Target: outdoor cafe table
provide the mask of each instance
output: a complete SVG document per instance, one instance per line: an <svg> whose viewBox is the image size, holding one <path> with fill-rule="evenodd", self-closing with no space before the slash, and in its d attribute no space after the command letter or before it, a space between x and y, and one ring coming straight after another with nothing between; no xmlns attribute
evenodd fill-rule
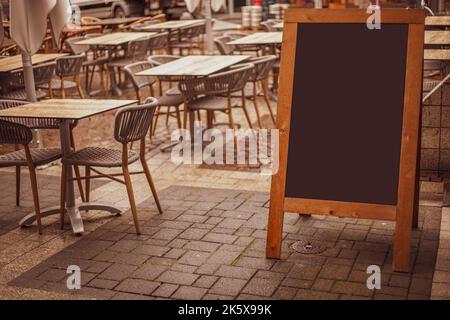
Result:
<svg viewBox="0 0 450 320"><path fill-rule="evenodd" d="M112 55L111 53L117 46L126 44L132 41L137 40L144 37L151 36L158 33L152 32L115 32L117 33L112 33L79 41L74 44L81 45L98 46L107 47L109 51L109 58L112 59ZM110 73L111 90L120 96L122 94L122 90L118 86L116 82L114 73Z"/></svg>
<svg viewBox="0 0 450 320"><path fill-rule="evenodd" d="M450 26L450 16L427 16L425 19L425 25L428 26L442 26L440 27Z"/></svg>
<svg viewBox="0 0 450 320"><path fill-rule="evenodd" d="M284 29L283 28L284 22L280 22L275 24L274 23L273 28L280 30Z"/></svg>
<svg viewBox="0 0 450 320"><path fill-rule="evenodd" d="M186 28L192 26L203 23L206 20L202 19L198 19L194 20L176 20L163 22L146 26L141 29L144 31L167 31L169 34L169 40L171 35L174 31L178 32L178 39L181 40L181 32L180 32L182 28ZM168 43L168 48L170 53L171 48L170 45L170 40Z"/></svg>
<svg viewBox="0 0 450 320"><path fill-rule="evenodd" d="M31 118L35 118L56 119L60 121L60 136L62 157L65 158L71 153L70 132L73 121L90 117L136 103L136 100L98 100L76 99L51 99L7 109L0 110L0 117ZM118 214L122 211L117 208L103 204L97 203L83 203L76 206L72 173L72 168L69 166L68 171L66 202L66 208L72 227L74 233L79 234L84 232L84 227L80 211L87 210L100 210L107 211L113 214ZM44 209L41 213L41 217L43 217L60 213L60 206ZM36 218L35 212L24 217L20 222L20 226L26 226L31 224Z"/></svg>
<svg viewBox="0 0 450 320"><path fill-rule="evenodd" d="M0 73L4 72L8 72L19 69L23 67L22 60L22 55L14 55L16 56L7 57L9 58L0 59ZM52 61L59 57L61 57L66 55L68 54L36 54L34 55L33 55L31 60L33 65L44 63L50 61Z"/></svg>
<svg viewBox="0 0 450 320"><path fill-rule="evenodd" d="M282 43L282 32L257 32L247 36L237 39L227 43L227 44L232 45L271 45L278 44Z"/></svg>
<svg viewBox="0 0 450 320"><path fill-rule="evenodd" d="M125 24L129 24L137 21L143 18L141 17L129 17L127 18L113 18L103 19L97 22L91 22L83 24L83 25L88 26L99 26L103 28L107 28L109 27L114 30L118 28L120 26Z"/></svg>

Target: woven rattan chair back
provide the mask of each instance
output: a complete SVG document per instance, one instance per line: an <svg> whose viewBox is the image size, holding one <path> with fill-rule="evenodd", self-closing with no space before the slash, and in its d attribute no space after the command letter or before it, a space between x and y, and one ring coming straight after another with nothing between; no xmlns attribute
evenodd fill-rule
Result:
<svg viewBox="0 0 450 320"><path fill-rule="evenodd" d="M232 55L236 48L234 45L228 45L227 43L233 40L231 37L227 36L222 36L217 38L216 39L215 37L214 42L220 54L225 55Z"/></svg>
<svg viewBox="0 0 450 320"><path fill-rule="evenodd" d="M33 71L35 83L36 86L47 84L51 81L53 75L55 70L55 63L53 62L33 66ZM18 70L9 73L6 87L8 88L8 90L20 89L25 87L24 79L23 70Z"/></svg>
<svg viewBox="0 0 450 320"><path fill-rule="evenodd" d="M148 44L148 50L150 51L163 49L167 48L168 44L168 33L166 32L162 33L160 33L155 36L150 37Z"/></svg>
<svg viewBox="0 0 450 320"><path fill-rule="evenodd" d="M85 54L80 54L78 55L67 56L61 57L56 59L56 65L55 74L59 77L65 77L76 76L80 73L83 63L85 59Z"/></svg>
<svg viewBox="0 0 450 320"><path fill-rule="evenodd" d="M278 58L274 55L268 55L270 56L265 56L251 59L250 62L255 65L254 71L251 76L249 80L252 81L258 81L267 79L269 76L273 66L277 59Z"/></svg>
<svg viewBox="0 0 450 320"><path fill-rule="evenodd" d="M24 125L7 121L5 120L0 120L0 144L15 144L26 145L30 143L32 139L32 133L31 129Z"/></svg>
<svg viewBox="0 0 450 320"><path fill-rule="evenodd" d="M125 72L131 81L133 85L136 90L143 87L152 85L156 80L156 78L152 76L136 76L136 73L146 70L152 67L152 64L148 62L144 61L145 62L138 62L131 64L128 65L123 68Z"/></svg>
<svg viewBox="0 0 450 320"><path fill-rule="evenodd" d="M149 37L144 37L139 39L135 40L129 42L128 47L128 54L129 58L131 58L133 62L141 60L143 60L146 55L146 54L148 47L149 41Z"/></svg>
<svg viewBox="0 0 450 320"><path fill-rule="evenodd" d="M179 82L179 88L182 93L187 99L192 100L199 96L228 95L234 92L242 91L254 70L254 65L250 63L248 64L244 64L238 65L231 69L231 70L219 73L206 77L191 79L187 79Z"/></svg>
<svg viewBox="0 0 450 320"><path fill-rule="evenodd" d="M156 98L148 98L145 104L141 105L126 107L119 110L116 115L115 120L115 125L114 136L117 141L124 144L144 139L149 130L153 117L154 112L158 105L158 102Z"/></svg>

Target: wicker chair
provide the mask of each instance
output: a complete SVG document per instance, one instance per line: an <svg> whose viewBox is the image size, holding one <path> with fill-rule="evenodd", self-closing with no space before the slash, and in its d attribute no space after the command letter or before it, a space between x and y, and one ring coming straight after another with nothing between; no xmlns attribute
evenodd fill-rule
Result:
<svg viewBox="0 0 450 320"><path fill-rule="evenodd" d="M208 128L213 127L214 111L221 111L227 113L229 122L228 124L230 128L234 129L235 125L232 113L232 108L238 106L233 104L232 97L232 93L237 92L243 92L247 82L254 71L254 65L250 63L233 66L227 71L211 75L212 76L184 80L179 82L179 88L185 99L185 110L188 110L190 115L190 127L193 128L194 116L194 111L199 110L206 110L207 114L207 124ZM250 127L252 126L246 107L244 95L242 94L241 99L243 111Z"/></svg>
<svg viewBox="0 0 450 320"><path fill-rule="evenodd" d="M100 177L107 177L126 185L128 195L135 225L136 233L140 235L140 229L138 219L137 210L130 175L138 172L129 173L129 165L140 159L145 174L155 200L159 213L162 213L162 211L154 184L147 164L145 158L145 138L151 124L153 115L157 105L157 100L153 98L149 98L144 105L133 106L124 108L118 111L115 118L114 138L123 145L121 149L112 149L96 147L88 147L75 152L63 159L61 203L61 225L64 226L65 200L65 187L67 179L67 165L73 165L86 166L86 193L88 199L89 187L88 183L92 179ZM121 168L123 173L115 174L103 174L99 170L93 168ZM140 152L129 150L128 144L136 141L140 141ZM124 181L115 177L123 175ZM98 174L91 177L91 170Z"/></svg>
<svg viewBox="0 0 450 320"><path fill-rule="evenodd" d="M50 93L50 97L53 97L53 91L60 91L63 99L66 97L66 90L71 89L77 89L79 95L83 100L85 97L83 90L81 86L80 78L80 74L83 63L85 59L85 54L81 54L75 55L61 57L56 59L56 64L55 73L57 78L53 79L50 84L41 85L38 87L48 89ZM71 78L73 80L68 80L67 78Z"/></svg>
<svg viewBox="0 0 450 320"><path fill-rule="evenodd" d="M6 117L2 117L2 119L11 122L19 124L30 128L31 129L42 129L59 130L59 123L56 119L34 118L24 118ZM28 103L29 102L14 100L0 100L0 110L17 107ZM16 165L16 205L19 206L20 204L20 181L21 167ZM83 202L85 201L83 189L80 178L80 172L77 166L74 169L80 195ZM72 149L75 150L75 141L71 130L70 136ZM77 124L75 121L71 126L72 130Z"/></svg>
<svg viewBox="0 0 450 320"><path fill-rule="evenodd" d="M181 39L176 38L171 45L171 49L179 49L179 55L183 55L185 49L188 55L193 53L193 49L199 49L202 55L203 53L204 55L203 36L206 32L206 24L207 23L203 22L198 24L181 29Z"/></svg>
<svg viewBox="0 0 450 320"><path fill-rule="evenodd" d="M111 81L117 81L114 75L117 74L118 76L118 83L121 83L121 79L120 75L126 65L131 64L135 62L145 60L147 50L149 41L149 37L147 36L136 40L128 42L128 48L124 57L116 58L111 61L107 64L111 77ZM114 83L111 85L115 85Z"/></svg>
<svg viewBox="0 0 450 320"><path fill-rule="evenodd" d="M0 99L16 100L20 100L27 101L27 94L25 88L23 70L18 70L10 73L6 76L6 80L2 82L5 92L0 95ZM51 83L52 79L55 69L55 65L54 61L49 63L33 66L33 71L36 89L36 96L38 100L44 99L48 94L44 91L38 87L48 85ZM50 97L52 97L52 91L49 92Z"/></svg>
<svg viewBox="0 0 450 320"><path fill-rule="evenodd" d="M154 54L156 50L157 51L162 50L166 51L168 46L168 35L167 31L162 33L158 33L157 35L153 36L150 37L147 50L150 55Z"/></svg>
<svg viewBox="0 0 450 320"><path fill-rule="evenodd" d="M222 36L217 38L216 39L215 37L214 42L217 48L221 55L233 55L234 51L236 50L236 46L227 44L229 42L233 41L233 39L231 37L227 36Z"/></svg>
<svg viewBox="0 0 450 320"><path fill-rule="evenodd" d="M158 76L159 90L159 96L157 97L159 105L154 118L154 125L152 126L152 130L151 134L152 136L155 132L160 115L161 116L166 115L166 126L168 126L169 117L174 115L174 114L171 110L171 107L175 107L175 114L177 120L178 127L181 128L182 126L180 114L180 106L184 100L182 95L177 86L172 86L174 82L177 82L184 79L184 77L162 76ZM153 67L154 67L177 60L181 56L169 55L154 55L147 58ZM163 84L168 82L169 89L163 92ZM163 107L167 107L167 111L162 113L161 109Z"/></svg>
<svg viewBox="0 0 450 320"><path fill-rule="evenodd" d="M23 125L3 120L0 120L0 144L7 144L22 145L24 149L11 152L6 154L0 155L0 167L28 167L30 173L30 177L34 204L37 221L38 230L39 234L42 234L42 226L40 214L40 208L36 172L35 168L38 166L45 165L61 158L61 153L60 149L41 149L43 148L30 149L29 145L32 140L32 133L31 129Z"/></svg>
<svg viewBox="0 0 450 320"><path fill-rule="evenodd" d="M248 81L253 83L253 89L251 93L244 90L245 97L252 99L254 104L258 122L259 127L262 128L261 120L260 115L258 104L257 95L257 85L259 81L263 91L263 96L268 109L272 120L275 125L276 121L270 102L269 97L269 91L268 84L269 80L270 72L273 66L277 59L277 56L272 55L260 57L251 59L250 58L249 62L253 63L255 67L253 72Z"/></svg>
<svg viewBox="0 0 450 320"><path fill-rule="evenodd" d="M80 41L86 39L86 36L80 37L73 37L66 40L65 43L66 47L68 47L73 55L85 54L86 56L85 60L83 63L83 67L85 70L85 87L88 93L92 89L93 78L97 67L100 76L101 84L106 96L108 91L107 84L106 80L108 76L108 70L106 66L109 60L108 54L98 54L97 50L92 53L92 58L90 59L88 58L90 49L90 45L81 45L76 43Z"/></svg>
<svg viewBox="0 0 450 320"><path fill-rule="evenodd" d="M237 51L241 53L246 52L252 52L259 56L262 50L261 46L255 45L236 45L235 47L235 51ZM235 40L248 36L248 34L234 31L224 32L224 36L227 36L231 38L231 40Z"/></svg>

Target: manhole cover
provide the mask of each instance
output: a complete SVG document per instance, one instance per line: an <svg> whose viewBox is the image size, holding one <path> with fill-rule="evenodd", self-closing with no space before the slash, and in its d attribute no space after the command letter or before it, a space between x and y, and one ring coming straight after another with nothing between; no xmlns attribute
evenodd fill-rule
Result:
<svg viewBox="0 0 450 320"><path fill-rule="evenodd" d="M300 240L292 244L291 248L297 252L304 254L316 254L324 252L327 248L327 246L323 243L319 241L310 239L303 239L305 240Z"/></svg>

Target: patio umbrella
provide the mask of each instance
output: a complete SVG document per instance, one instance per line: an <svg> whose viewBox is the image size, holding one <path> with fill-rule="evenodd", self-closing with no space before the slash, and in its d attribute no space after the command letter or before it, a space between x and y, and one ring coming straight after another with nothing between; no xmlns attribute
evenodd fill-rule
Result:
<svg viewBox="0 0 450 320"><path fill-rule="evenodd" d="M211 10L213 1L218 1L218 0L203 0L203 4L201 0L184 0L187 8L189 12L193 13L201 4L202 6L205 14L206 28L206 48L207 54L212 54L213 52L213 46L212 23L212 14ZM224 0L220 0L219 1L223 1Z"/></svg>
<svg viewBox="0 0 450 320"><path fill-rule="evenodd" d="M35 85L31 60L31 56L38 51L42 44L47 31L47 17L50 17L51 27L54 41L57 41L64 25L69 20L71 12L69 0L15 0L10 2L11 36L21 50L22 54L24 79L28 101L36 101Z"/></svg>

